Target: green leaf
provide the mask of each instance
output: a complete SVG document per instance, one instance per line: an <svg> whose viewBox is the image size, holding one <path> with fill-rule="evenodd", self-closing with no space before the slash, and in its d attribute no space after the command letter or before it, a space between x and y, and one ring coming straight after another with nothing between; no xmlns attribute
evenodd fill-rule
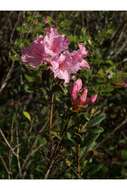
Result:
<svg viewBox="0 0 127 190"><path fill-rule="evenodd" d="M125 149L121 151L121 155L122 159L127 160L127 149Z"/></svg>
<svg viewBox="0 0 127 190"><path fill-rule="evenodd" d="M40 138L38 140L39 144L44 146L45 145L47 144L47 141L45 137L43 139L42 136L40 136Z"/></svg>
<svg viewBox="0 0 127 190"><path fill-rule="evenodd" d="M31 117L29 113L25 111L24 110L23 114L27 120L28 119L31 123Z"/></svg>
<svg viewBox="0 0 127 190"><path fill-rule="evenodd" d="M89 128L89 130L86 134L85 139L83 136L82 141L82 142L85 146L88 151L92 150L95 146L96 148L97 140L104 131L105 130L101 127L92 127L94 128Z"/></svg>
<svg viewBox="0 0 127 190"><path fill-rule="evenodd" d="M87 124L93 127L98 125L106 118L106 114L105 113L101 113L103 114L98 115L91 120L89 120L91 121Z"/></svg>
<svg viewBox="0 0 127 190"><path fill-rule="evenodd" d="M29 82L33 82L34 80L34 78L33 77L26 74L24 75L27 81Z"/></svg>
<svg viewBox="0 0 127 190"><path fill-rule="evenodd" d="M73 141L71 133L67 132L67 139L72 142L74 143L74 139Z"/></svg>

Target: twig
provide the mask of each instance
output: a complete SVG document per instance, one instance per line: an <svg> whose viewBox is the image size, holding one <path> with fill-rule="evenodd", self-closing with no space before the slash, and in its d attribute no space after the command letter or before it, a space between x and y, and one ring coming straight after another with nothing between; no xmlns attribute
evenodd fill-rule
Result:
<svg viewBox="0 0 127 190"><path fill-rule="evenodd" d="M7 75L0 88L0 95L6 86L10 78L13 71L14 66L14 62L12 62L12 64L7 74ZM12 42L13 38L17 25L19 24L20 18L22 14L22 12L19 12L17 20L13 28L12 32L10 36L10 45Z"/></svg>
<svg viewBox="0 0 127 190"><path fill-rule="evenodd" d="M24 179L25 175L26 177L28 167L29 167L32 161L30 160L31 156L33 156L43 145L44 144L40 144L40 145L36 147L37 142L38 140L38 136L37 136L32 145L31 148L23 162L22 166L21 167L22 172L25 168L25 170L22 175ZM46 126L47 128L47 121L46 124L40 129L39 134L43 132L45 128Z"/></svg>
<svg viewBox="0 0 127 190"><path fill-rule="evenodd" d="M121 32L120 32L117 42L117 46L119 44L122 39L122 38L124 35L126 29L126 25L125 23L121 29L120 27Z"/></svg>
<svg viewBox="0 0 127 190"><path fill-rule="evenodd" d="M10 43L12 43L14 34L17 26L19 24L20 18L22 14L22 12L19 12L16 23L15 24L11 33L10 38Z"/></svg>
<svg viewBox="0 0 127 190"><path fill-rule="evenodd" d="M80 160L80 145L79 142L76 146L77 158L77 175L79 179L81 175L80 173L81 173Z"/></svg>
<svg viewBox="0 0 127 190"><path fill-rule="evenodd" d="M77 169L76 174L77 172L77 176L80 180L81 176L81 172L80 159L80 142L77 142L76 145L76 157ZM77 131L77 135L81 134L80 133L80 125Z"/></svg>
<svg viewBox="0 0 127 190"><path fill-rule="evenodd" d="M54 95L52 94L51 100L51 104L49 116L49 142L51 139L51 131L53 123L53 107L54 99Z"/></svg>
<svg viewBox="0 0 127 190"><path fill-rule="evenodd" d="M105 137L107 138L105 138L98 144L97 145L95 148L96 149L100 147L100 145L101 147L103 143L104 143L109 139L120 129L127 123L127 117L123 122L118 125L110 134Z"/></svg>
<svg viewBox="0 0 127 190"><path fill-rule="evenodd" d="M125 42L123 44L118 50L115 54L115 55L111 57L115 58L124 50L127 45L127 40L125 40Z"/></svg>
<svg viewBox="0 0 127 190"><path fill-rule="evenodd" d="M45 174L44 179L47 179L52 169L54 164L55 164L56 158L57 155L60 149L63 139L64 135L66 132L66 130L69 124L71 117L69 117L69 121L67 121L61 135L62 136L60 141L57 146L53 154L52 159L48 168Z"/></svg>
<svg viewBox="0 0 127 190"><path fill-rule="evenodd" d="M14 62L12 62L12 64L7 74L7 75L0 88L0 95L6 86L10 78L14 68Z"/></svg>
<svg viewBox="0 0 127 190"><path fill-rule="evenodd" d="M32 153L34 148L36 145L38 140L38 136L37 136L31 147L31 149L29 153L27 155L22 165L22 171L24 169L28 161L32 154L33 155L33 153Z"/></svg>
<svg viewBox="0 0 127 190"><path fill-rule="evenodd" d="M48 177L55 162L55 159L53 159L50 164L48 169L44 177L44 179L48 179Z"/></svg>
<svg viewBox="0 0 127 190"><path fill-rule="evenodd" d="M11 176L11 171L9 171L9 170L6 163L3 158L4 157L0 156L0 160L1 160L5 169L8 174L8 177L10 180Z"/></svg>
<svg viewBox="0 0 127 190"><path fill-rule="evenodd" d="M10 134L11 132L10 144L13 144L14 138L13 139L14 135L14 126L15 118L15 114L12 119L11 128L11 130ZM12 164L12 158L13 154L11 150L9 150L9 168L12 174L11 162Z"/></svg>
<svg viewBox="0 0 127 190"><path fill-rule="evenodd" d="M20 160L19 151L20 153L19 146L20 148L19 143L19 134L17 126L16 127L16 134L17 148L17 160L18 164L19 176L22 177L22 173Z"/></svg>
<svg viewBox="0 0 127 190"><path fill-rule="evenodd" d="M40 146L35 147L37 143L38 139L38 136L37 136L31 147L31 149L29 153L27 155L22 165L21 170L23 171L25 168L25 172L24 170L22 177L23 175L23 179L24 178L26 174L26 170L27 170L31 162L29 162L29 160L31 157L32 156L44 145L42 144L38 145Z"/></svg>
<svg viewBox="0 0 127 190"><path fill-rule="evenodd" d="M32 161L28 159L31 157L44 145L42 144L39 145L39 146L34 149L28 154L27 158L24 163L22 169L26 168L25 169L25 170L22 176L23 176L23 179L25 177L26 173L26 172Z"/></svg>
<svg viewBox="0 0 127 190"><path fill-rule="evenodd" d="M17 155L11 146L4 134L1 128L0 129L0 133L7 145L9 147L12 152L14 156L16 156L17 159Z"/></svg>

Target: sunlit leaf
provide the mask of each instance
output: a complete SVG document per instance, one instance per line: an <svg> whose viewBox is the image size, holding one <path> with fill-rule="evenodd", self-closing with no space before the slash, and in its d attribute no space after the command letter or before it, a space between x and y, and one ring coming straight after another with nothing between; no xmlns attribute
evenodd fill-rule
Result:
<svg viewBox="0 0 127 190"><path fill-rule="evenodd" d="M23 112L24 117L30 121L31 123L31 118L30 114L26 111Z"/></svg>

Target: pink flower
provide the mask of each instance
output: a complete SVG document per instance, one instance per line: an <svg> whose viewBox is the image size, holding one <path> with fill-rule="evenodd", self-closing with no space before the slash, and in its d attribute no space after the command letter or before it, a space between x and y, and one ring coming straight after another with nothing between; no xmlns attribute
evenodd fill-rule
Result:
<svg viewBox="0 0 127 190"><path fill-rule="evenodd" d="M57 56L53 59L51 60L50 64L51 64L50 68L53 73L54 73L54 77L56 78L56 77L60 79L63 79L65 83L69 83L70 79L71 79L71 75L77 73L79 70L84 69L89 69L90 67L86 60L83 59L84 54L81 53L79 48L79 50L71 52L67 51L65 51L58 56Z"/></svg>
<svg viewBox="0 0 127 190"><path fill-rule="evenodd" d="M75 101L77 101L78 97L78 94L82 88L82 81L83 80L80 79L76 80L73 86L71 92L71 96L74 104Z"/></svg>
<svg viewBox="0 0 127 190"><path fill-rule="evenodd" d="M94 95L90 97L88 97L88 91L87 87L83 86L82 81L83 80L80 79L76 80L72 87L71 92L71 96L73 108L75 110L79 110L82 106L95 103L97 98L97 95Z"/></svg>
<svg viewBox="0 0 127 190"><path fill-rule="evenodd" d="M46 55L44 49L43 37L41 36L39 36L29 47L25 48L22 50L22 54L21 59L23 63L30 65L34 68L39 65L43 63L46 58Z"/></svg>
<svg viewBox="0 0 127 190"><path fill-rule="evenodd" d="M96 94L92 96L91 95L90 102L91 103L95 103L97 99L97 94Z"/></svg>
<svg viewBox="0 0 127 190"><path fill-rule="evenodd" d="M46 54L47 54L52 57L53 57L60 54L62 52L66 49L68 48L69 42L67 38L63 35L59 34L56 28L53 27L49 28L46 32L46 34L44 38L44 46Z"/></svg>
<svg viewBox="0 0 127 190"><path fill-rule="evenodd" d="M52 27L50 29L49 27L45 33L45 36L40 36L28 47L23 49L21 58L23 63L30 65L34 68L41 64L48 63L49 65L50 70L54 73L54 77L57 78L64 80L65 83L69 83L70 79L71 79L71 75L77 73L79 70L84 69L89 69L90 67L86 60L84 59L88 54L88 52L83 44L79 44L79 49L72 52L67 51L69 43L67 39L64 35L59 34L56 28Z"/></svg>
<svg viewBox="0 0 127 190"><path fill-rule="evenodd" d="M89 54L88 53L85 47L81 44L79 44L79 49L72 52L71 51L72 63L72 68L71 66L72 70L72 73L75 73L82 69L90 69L90 67L88 63L84 58L85 57Z"/></svg>
<svg viewBox="0 0 127 190"><path fill-rule="evenodd" d="M69 83L70 79L71 71L71 58L68 53L69 52L65 52L56 57L51 61L51 65L50 68L53 73L54 73L54 77L56 78L56 77L60 79L63 79L65 83Z"/></svg>

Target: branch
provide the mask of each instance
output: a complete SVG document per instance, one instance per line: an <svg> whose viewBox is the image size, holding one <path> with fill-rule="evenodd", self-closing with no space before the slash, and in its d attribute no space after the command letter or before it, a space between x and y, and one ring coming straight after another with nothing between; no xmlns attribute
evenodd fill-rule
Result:
<svg viewBox="0 0 127 190"><path fill-rule="evenodd" d="M98 144L97 145L95 148L96 149L100 147L101 145L102 147L102 143L103 144L108 140L120 129L127 123L127 117L123 122L118 125L110 134L105 137L107 138L105 138Z"/></svg>
<svg viewBox="0 0 127 190"><path fill-rule="evenodd" d="M66 123L61 135L62 136L60 141L57 146L53 154L52 159L48 168L44 177L44 179L47 179L55 163L56 159L57 156L60 150L63 139L65 134L71 118L71 116L70 116L67 122L68 123Z"/></svg>
<svg viewBox="0 0 127 190"><path fill-rule="evenodd" d="M0 88L0 95L6 86L10 78L14 68L14 62L12 62L12 64L7 74L7 75ZM19 24L20 18L22 14L22 12L19 12L16 23L15 24L10 36L10 45L12 42L13 38L17 25Z"/></svg>
<svg viewBox="0 0 127 190"><path fill-rule="evenodd" d="M6 86L10 78L14 68L14 62L12 62L12 64L7 74L7 75L0 88L0 95Z"/></svg>
<svg viewBox="0 0 127 190"><path fill-rule="evenodd" d="M77 160L77 175L80 180L81 175L81 171L80 162L80 144L76 144L76 148L77 156L76 154Z"/></svg>
<svg viewBox="0 0 127 190"><path fill-rule="evenodd" d="M0 159L3 164L3 165L5 169L8 174L8 178L10 179L12 177L10 177L12 173L11 174L11 170L10 172L5 161L1 155L0 158Z"/></svg>
<svg viewBox="0 0 127 190"><path fill-rule="evenodd" d="M4 134L1 128L0 129L0 133L7 145L10 149L14 156L16 156L17 159L17 155L14 150L11 146Z"/></svg>
<svg viewBox="0 0 127 190"><path fill-rule="evenodd" d="M54 99L54 95L52 94L51 100L51 104L49 116L49 142L51 139L51 130L53 126L53 109Z"/></svg>

